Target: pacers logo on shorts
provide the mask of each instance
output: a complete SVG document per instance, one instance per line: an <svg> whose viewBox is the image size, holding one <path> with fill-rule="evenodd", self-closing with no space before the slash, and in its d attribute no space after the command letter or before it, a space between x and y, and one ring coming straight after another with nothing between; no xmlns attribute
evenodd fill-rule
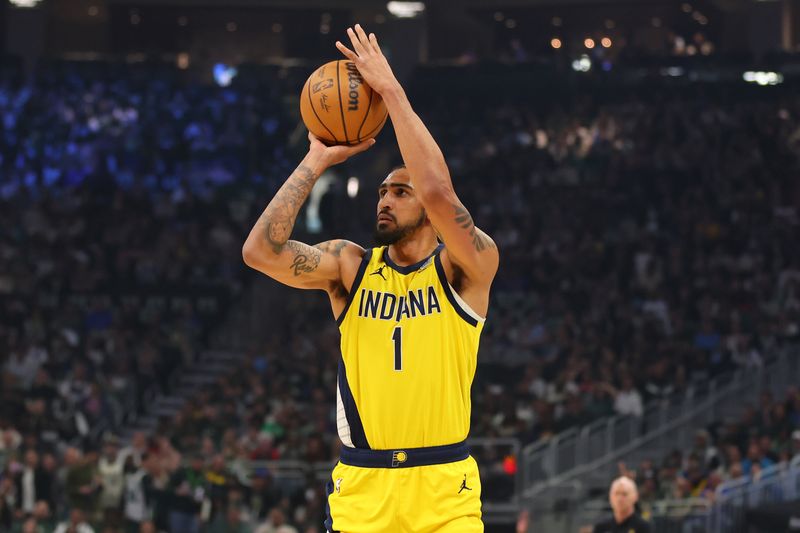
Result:
<svg viewBox="0 0 800 533"><path fill-rule="evenodd" d="M395 451L392 455L392 467L397 467L401 464L407 461L407 453L404 451Z"/></svg>

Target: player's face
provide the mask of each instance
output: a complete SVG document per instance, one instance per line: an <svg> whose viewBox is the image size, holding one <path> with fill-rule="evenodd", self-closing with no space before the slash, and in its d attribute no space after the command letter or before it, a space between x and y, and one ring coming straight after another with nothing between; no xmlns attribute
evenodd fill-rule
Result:
<svg viewBox="0 0 800 533"><path fill-rule="evenodd" d="M405 168L395 171L386 178L379 188L379 199L377 207L377 218L375 232L375 239L378 245L386 245L393 244L410 235L425 224L427 218L424 209L416 196Z"/></svg>

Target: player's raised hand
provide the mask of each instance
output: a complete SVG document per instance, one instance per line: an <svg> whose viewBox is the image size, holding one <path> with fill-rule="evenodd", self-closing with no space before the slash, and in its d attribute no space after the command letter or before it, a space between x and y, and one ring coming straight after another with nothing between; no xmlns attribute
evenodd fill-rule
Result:
<svg viewBox="0 0 800 533"><path fill-rule="evenodd" d="M326 166L329 166L341 163L345 161L354 155L366 150L375 144L375 139L369 139L358 144L350 146L342 145L327 146L317 137L309 132L308 138L310 143L309 150L310 153L318 153L323 159Z"/></svg>
<svg viewBox="0 0 800 533"><path fill-rule="evenodd" d="M348 28L347 33L353 46L352 50L339 41L335 43L344 56L355 63L358 70L368 85L372 87L378 94L382 94L389 89L399 84L379 46L377 38L374 33L367 34L360 25L356 24L354 28Z"/></svg>

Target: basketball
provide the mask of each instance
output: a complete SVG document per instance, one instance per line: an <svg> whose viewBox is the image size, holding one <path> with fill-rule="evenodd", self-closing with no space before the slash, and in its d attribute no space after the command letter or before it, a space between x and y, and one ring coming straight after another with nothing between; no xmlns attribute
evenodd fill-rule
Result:
<svg viewBox="0 0 800 533"><path fill-rule="evenodd" d="M344 60L330 61L316 69L306 81L301 94L301 116L308 130L327 144L355 145L376 136L385 124L388 114L385 104L379 94L366 84L352 61Z"/></svg>

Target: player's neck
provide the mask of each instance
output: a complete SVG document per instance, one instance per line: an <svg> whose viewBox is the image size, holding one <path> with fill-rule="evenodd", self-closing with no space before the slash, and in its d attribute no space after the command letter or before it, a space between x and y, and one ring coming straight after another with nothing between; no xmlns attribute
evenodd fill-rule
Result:
<svg viewBox="0 0 800 533"><path fill-rule="evenodd" d="M614 512L614 516L615 520L618 524L622 523L634 514L634 508L629 508L631 509L621 511L620 513Z"/></svg>
<svg viewBox="0 0 800 533"><path fill-rule="evenodd" d="M388 250L389 256L393 262L400 266L405 266L412 265L430 256L439 244L434 235L419 237L416 236L411 239L405 239L390 245Z"/></svg>

